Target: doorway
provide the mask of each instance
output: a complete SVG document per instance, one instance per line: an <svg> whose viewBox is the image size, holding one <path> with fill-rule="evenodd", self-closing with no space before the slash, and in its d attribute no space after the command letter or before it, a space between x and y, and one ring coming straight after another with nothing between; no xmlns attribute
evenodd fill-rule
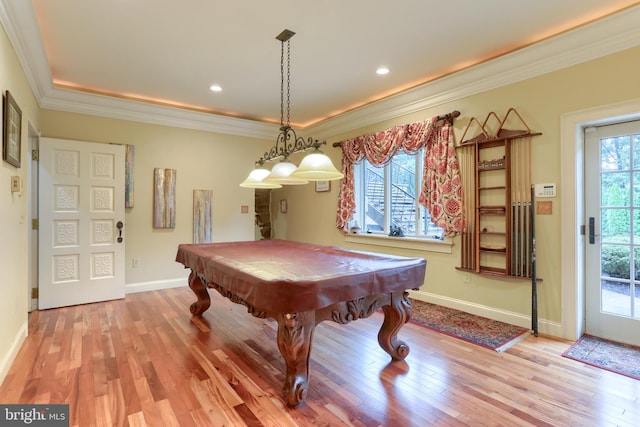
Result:
<svg viewBox="0 0 640 427"><path fill-rule="evenodd" d="M31 312L38 309L38 227L37 223L38 219L38 167L37 156L34 157L33 153L37 153L39 148L39 137L38 132L29 121L28 126L28 157L30 160L28 164L27 195L28 193L29 231L28 252L29 256L28 267L28 299L29 303L27 311Z"/></svg>
<svg viewBox="0 0 640 427"><path fill-rule="evenodd" d="M255 193L254 197L255 201L255 240L267 240L272 238L272 228L270 211L271 197L271 189L255 189Z"/></svg>
<svg viewBox="0 0 640 427"><path fill-rule="evenodd" d="M124 145L95 143L47 138L39 138L38 191L39 236L38 243L38 272L39 308L44 309L120 298L124 297L124 185L125 178Z"/></svg>
<svg viewBox="0 0 640 427"><path fill-rule="evenodd" d="M609 125L585 128L585 220L587 236L585 251L586 267L585 330L588 334L629 344L640 345L640 120Z"/></svg>
<svg viewBox="0 0 640 427"><path fill-rule="evenodd" d="M565 113L560 116L560 162L562 166L560 173L560 200L561 206L560 219L562 226L560 232L560 263L562 267L560 273L561 299L561 322L555 326L544 322L540 325L544 332L571 340L577 340L585 333L585 254L586 240L585 207L584 162L585 144L584 137L586 128L640 119L640 99L633 100Z"/></svg>

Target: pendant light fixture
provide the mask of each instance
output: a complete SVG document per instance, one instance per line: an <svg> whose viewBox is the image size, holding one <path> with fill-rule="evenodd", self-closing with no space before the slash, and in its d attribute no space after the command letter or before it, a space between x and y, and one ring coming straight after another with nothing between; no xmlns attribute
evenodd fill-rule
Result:
<svg viewBox="0 0 640 427"><path fill-rule="evenodd" d="M302 137L298 137L290 124L290 39L295 34L292 30L285 29L275 38L281 42L281 99L280 132L277 136L275 146L268 151L256 162L258 166L240 186L251 188L279 188L283 185L296 185L305 184L311 181L334 180L341 179L344 175L336 169L329 157L322 153L319 149L322 145L326 145L326 141L315 140L310 137L305 141ZM311 149L315 150L305 157L298 168L288 159L291 154L305 151ZM270 172L263 167L265 162L273 161L281 158L279 163L275 164ZM285 41L287 46L286 69L286 124L285 121Z"/></svg>
<svg viewBox="0 0 640 427"><path fill-rule="evenodd" d="M283 186L274 182L265 182L264 180L270 173L269 169L264 168L263 163L265 163L260 161L256 162L257 166L249 175L240 185L241 187L248 188L254 188L269 189L280 188Z"/></svg>

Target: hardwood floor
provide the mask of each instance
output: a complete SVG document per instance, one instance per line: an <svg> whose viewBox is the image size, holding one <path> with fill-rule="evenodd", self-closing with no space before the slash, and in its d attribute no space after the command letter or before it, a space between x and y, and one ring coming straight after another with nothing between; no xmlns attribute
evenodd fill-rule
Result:
<svg viewBox="0 0 640 427"><path fill-rule="evenodd" d="M310 425L333 426L637 426L640 420L640 382L561 357L571 343L533 335L501 354L408 323L398 334L412 349L405 362L395 362L378 346L377 333L383 317L379 314L344 325L324 321L315 330L310 368L310 390L303 404L294 410L285 406L280 392L283 382L284 362L276 346L276 322L251 317L242 306L233 304L212 292L212 307L200 318L192 318L188 306L196 299L187 287L127 295L123 300L35 312L31 314L28 337L0 389L0 403L69 403L72 426L306 426Z"/></svg>

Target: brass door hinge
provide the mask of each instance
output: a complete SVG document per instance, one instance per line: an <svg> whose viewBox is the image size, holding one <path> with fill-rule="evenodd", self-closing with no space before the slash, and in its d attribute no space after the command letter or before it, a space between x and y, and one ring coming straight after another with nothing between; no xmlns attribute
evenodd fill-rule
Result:
<svg viewBox="0 0 640 427"><path fill-rule="evenodd" d="M39 150L34 149L33 151L32 149L32 161L39 161Z"/></svg>
<svg viewBox="0 0 640 427"><path fill-rule="evenodd" d="M32 219L32 230L39 230L39 220L37 219Z"/></svg>
<svg viewBox="0 0 640 427"><path fill-rule="evenodd" d="M39 296L39 288L32 288L31 293L31 298L33 299L37 299Z"/></svg>

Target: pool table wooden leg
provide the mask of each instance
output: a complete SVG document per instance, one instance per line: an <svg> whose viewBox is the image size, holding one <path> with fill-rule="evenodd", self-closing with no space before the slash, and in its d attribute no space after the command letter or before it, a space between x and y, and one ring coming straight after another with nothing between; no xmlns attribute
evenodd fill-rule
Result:
<svg viewBox="0 0 640 427"><path fill-rule="evenodd" d="M210 298L208 290L206 285L192 269L188 279L189 286L196 296L197 297L197 301L190 305L190 311L192 315L201 316L203 312L207 310L210 306Z"/></svg>
<svg viewBox="0 0 640 427"><path fill-rule="evenodd" d="M283 393L286 404L291 407L298 406L304 399L307 393L309 380L309 363L313 333L316 325L314 310L291 314L278 314L277 319L278 323L277 340L279 350L285 360L287 368L285 382L283 388Z"/></svg>
<svg viewBox="0 0 640 427"><path fill-rule="evenodd" d="M404 360L409 353L409 346L404 342L397 338L397 334L401 327L410 320L412 308L411 303L408 297L408 292L404 291L392 292L389 305L382 306L384 314L384 320L378 335L378 341L381 347L391 356L393 360Z"/></svg>

